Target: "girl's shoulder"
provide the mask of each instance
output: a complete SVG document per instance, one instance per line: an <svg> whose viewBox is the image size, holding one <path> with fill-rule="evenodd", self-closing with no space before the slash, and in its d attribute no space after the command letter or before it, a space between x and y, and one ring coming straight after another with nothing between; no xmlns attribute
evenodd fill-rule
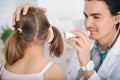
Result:
<svg viewBox="0 0 120 80"><path fill-rule="evenodd" d="M63 71L60 65L56 63L52 63L52 64L48 71L46 71L45 76L44 74L45 78L48 78L44 80L46 80L52 78L50 79L57 80L63 80Z"/></svg>

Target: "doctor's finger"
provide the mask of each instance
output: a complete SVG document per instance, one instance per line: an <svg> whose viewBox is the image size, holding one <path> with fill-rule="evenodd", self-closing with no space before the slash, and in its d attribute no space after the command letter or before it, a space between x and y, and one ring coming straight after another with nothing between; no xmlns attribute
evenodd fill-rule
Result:
<svg viewBox="0 0 120 80"><path fill-rule="evenodd" d="M13 14L12 25L14 26L16 21L15 14L14 12Z"/></svg>
<svg viewBox="0 0 120 80"><path fill-rule="evenodd" d="M12 20L13 25L15 25L17 20L18 22L20 18L20 12L22 8L20 6L18 10L18 7L13 14L13 20L12 18L13 22Z"/></svg>
<svg viewBox="0 0 120 80"><path fill-rule="evenodd" d="M23 15L26 15L28 11L28 9L31 7L35 7L33 8L39 7L34 4L32 4L28 2L29 3L24 4L23 9Z"/></svg>
<svg viewBox="0 0 120 80"><path fill-rule="evenodd" d="M86 46L86 45L82 39L78 38L69 38L71 39L67 39L76 43L74 44L78 46L78 47L82 47Z"/></svg>
<svg viewBox="0 0 120 80"><path fill-rule="evenodd" d="M20 15L24 5L22 4L15 10L14 14L15 18L15 22L20 20Z"/></svg>
<svg viewBox="0 0 120 80"><path fill-rule="evenodd" d="M80 51L80 45L79 47L77 43L76 45L76 42L68 40L67 39L67 43L78 51L79 49Z"/></svg>
<svg viewBox="0 0 120 80"><path fill-rule="evenodd" d="M30 6L28 5L27 5L23 7L23 13L21 14L26 15Z"/></svg>
<svg viewBox="0 0 120 80"><path fill-rule="evenodd" d="M44 13L48 12L47 11L47 9L42 7L39 7L40 10Z"/></svg>
<svg viewBox="0 0 120 80"><path fill-rule="evenodd" d="M73 32L76 36L77 34L77 36L79 39L81 41L86 45L90 44L89 43L89 38L86 33L87 32L78 31L77 32Z"/></svg>

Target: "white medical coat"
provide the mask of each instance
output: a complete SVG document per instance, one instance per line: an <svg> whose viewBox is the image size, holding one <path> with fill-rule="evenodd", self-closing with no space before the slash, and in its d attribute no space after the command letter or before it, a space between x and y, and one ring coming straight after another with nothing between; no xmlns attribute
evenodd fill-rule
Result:
<svg viewBox="0 0 120 80"><path fill-rule="evenodd" d="M103 62L99 68L97 72L97 74L101 80L120 80L120 34L119 36L113 47L110 49L106 57ZM82 75L82 70L78 61L77 56L76 54L75 54L68 67L67 74L67 79L70 80L84 80L83 73ZM98 52L96 47L95 44L91 51L90 55L92 60L94 61L95 67L97 69L99 65L99 60L100 60ZM89 80L97 80L96 78L92 78L92 75Z"/></svg>

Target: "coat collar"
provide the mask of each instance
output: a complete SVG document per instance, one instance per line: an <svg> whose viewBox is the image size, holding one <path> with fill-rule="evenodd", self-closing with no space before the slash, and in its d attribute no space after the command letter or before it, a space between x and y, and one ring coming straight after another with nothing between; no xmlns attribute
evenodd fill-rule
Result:
<svg viewBox="0 0 120 80"><path fill-rule="evenodd" d="M114 67L111 67L114 66L114 65L117 61L120 61L120 34L114 45L113 46L109 51L108 55L107 55L100 68L99 68L98 73L101 76L103 75L106 76L106 77L110 75L105 75L104 73L106 73L107 74L109 72L109 73L112 73L110 71L112 71L112 70ZM111 70L110 70L111 69Z"/></svg>

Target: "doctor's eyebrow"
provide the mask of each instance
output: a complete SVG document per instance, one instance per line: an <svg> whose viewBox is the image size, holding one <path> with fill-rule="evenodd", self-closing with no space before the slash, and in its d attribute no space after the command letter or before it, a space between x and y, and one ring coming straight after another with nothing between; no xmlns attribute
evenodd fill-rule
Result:
<svg viewBox="0 0 120 80"><path fill-rule="evenodd" d="M103 16L99 13L91 13L90 16ZM85 17L87 17L89 16L84 12L83 13Z"/></svg>

